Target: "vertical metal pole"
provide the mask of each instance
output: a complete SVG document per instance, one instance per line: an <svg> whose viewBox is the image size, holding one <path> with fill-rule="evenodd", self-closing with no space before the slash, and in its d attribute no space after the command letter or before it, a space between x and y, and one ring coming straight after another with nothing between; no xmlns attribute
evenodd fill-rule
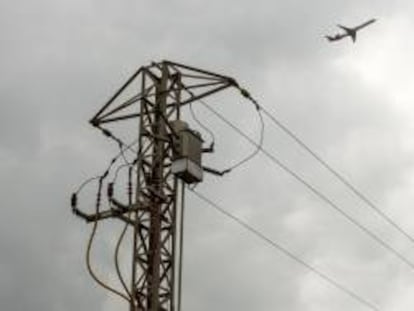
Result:
<svg viewBox="0 0 414 311"><path fill-rule="evenodd" d="M140 113L141 119L140 134L141 149L138 169L139 173L136 198L138 210L136 212L134 234L133 279L132 285L133 289L135 311L173 311L174 274L173 242L175 238L176 213L176 181L171 172L172 150L171 137L167 130L169 120L179 117L178 105L167 107L167 99L171 91L169 85L171 78L166 63L161 63L158 72L152 72L148 69L144 69L143 76L152 81L155 91L155 97L147 97L142 99ZM143 89L146 85L144 79Z"/></svg>
<svg viewBox="0 0 414 311"><path fill-rule="evenodd" d="M156 97L154 111L155 111L153 128L155 140L153 151L153 156L152 183L154 193L151 204L150 211L151 216L150 221L150 237L149 244L150 248L149 255L150 270L149 283L150 290L148 303L150 311L159 311L159 300L161 251L160 245L161 239L161 212L162 207L160 195L162 194L164 178L164 160L166 129L166 125L163 117L166 113L167 80L168 74L165 64L163 62L162 69L162 74L160 83L156 85Z"/></svg>
<svg viewBox="0 0 414 311"><path fill-rule="evenodd" d="M179 234L178 227L177 217L179 210L178 211L177 197L174 199L173 216L174 221L173 228L172 251L172 269L171 284L172 288L171 299L171 311L177 311L176 300L179 297L176 292L176 286L177 268L176 264L177 254L177 246L180 247L179 241L177 241L178 236L177 235L177 231ZM180 121L181 113L181 92L182 88L181 79L181 74L177 73L175 77L176 80L175 83L179 88L174 92L174 99L176 104L175 113L175 119ZM178 189L178 179L176 176L174 179L174 189ZM177 195L177 190L175 194ZM175 150L172 151L175 153Z"/></svg>
<svg viewBox="0 0 414 311"><path fill-rule="evenodd" d="M171 265L172 269L171 274L171 311L176 311L176 294L175 290L176 286L176 261L177 237L177 223L175 220L175 222L172 226L172 235L173 237L172 242L171 261L172 259ZM177 198L175 198L173 208L173 219L177 220ZM174 179L174 188L177 189L178 184L178 180L176 176Z"/></svg>
<svg viewBox="0 0 414 311"><path fill-rule="evenodd" d="M131 296L130 311L137 311L136 279L137 271L136 272L137 249L137 239L139 227L138 211L132 212L132 219L134 223L133 228L133 243L132 258L131 281ZM141 111L139 121L138 144L137 165L136 163L137 171L136 196L135 200L139 208L141 189L141 178L142 170L141 170L143 158L142 157L143 140L142 134L144 131L144 111L143 107L144 99L141 99ZM141 86L141 91L145 90L146 82L146 76L145 71L142 75Z"/></svg>
<svg viewBox="0 0 414 311"><path fill-rule="evenodd" d="M181 197L180 202L181 200L180 219L180 232L179 253L179 261L178 274L179 272L178 279L178 300L177 311L181 311L182 291L182 285L183 263L183 256L184 246L183 242L184 240L184 218L185 196L185 185L184 181L182 181L181 186Z"/></svg>

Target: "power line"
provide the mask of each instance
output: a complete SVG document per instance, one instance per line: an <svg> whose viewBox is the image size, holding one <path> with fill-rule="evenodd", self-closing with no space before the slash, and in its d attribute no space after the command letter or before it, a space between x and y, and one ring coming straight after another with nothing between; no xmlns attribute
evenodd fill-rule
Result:
<svg viewBox="0 0 414 311"><path fill-rule="evenodd" d="M255 105L257 109L261 109L268 118L278 127L295 141L299 145L304 149L315 159L349 189L360 199L370 207L381 217L398 231L406 237L414 244L414 237L411 235L400 226L389 216L384 212L369 199L348 180L341 174L330 165L320 156L314 151L301 139L271 113L265 108L258 103L249 93L249 92L239 86L236 87L241 91L241 94Z"/></svg>
<svg viewBox="0 0 414 311"><path fill-rule="evenodd" d="M231 219L262 240L272 247L280 251L293 260L306 268L311 271L330 284L353 298L370 309L379 311L380 309L360 296L356 292L351 290L340 283L331 277L315 268L280 244L268 237L260 231L238 217L234 215L227 211L216 203L212 201L202 194L194 190L189 188L189 190L195 194L199 198L207 203L212 207L222 214Z"/></svg>
<svg viewBox="0 0 414 311"><path fill-rule="evenodd" d="M200 121L195 112L193 108L193 107L192 103L189 103L189 107L190 113L195 122L203 129L209 134L211 140L210 144L211 148L214 148L216 138L214 132L210 129L204 124Z"/></svg>
<svg viewBox="0 0 414 311"><path fill-rule="evenodd" d="M261 148L262 148L264 139L264 134L265 126L262 114L261 113L260 109L257 109L257 112L259 119L260 124L259 137L258 143L256 143L256 146L252 153L248 155L243 159L238 162L227 169L224 171L229 172L241 166L246 163L252 159L259 153ZM206 102L202 104L206 105Z"/></svg>
<svg viewBox="0 0 414 311"><path fill-rule="evenodd" d="M283 163L279 159L273 155L262 146L261 145L260 151L269 159L275 164L286 172L302 184L309 190L335 210L353 224L383 247L392 253L398 258L406 264L414 271L414 264L402 254L390 245L384 241L378 236L362 224L356 220L330 199L320 191ZM204 106L234 130L241 136L247 140L250 144L254 145L259 148L259 146L251 137L246 134L230 121L223 116L218 112L205 103L201 102Z"/></svg>
<svg viewBox="0 0 414 311"><path fill-rule="evenodd" d="M341 174L330 165L314 151L301 139L294 133L285 125L266 109L262 106L260 106L264 114L279 128L289 136L299 145L305 150L316 160L339 180L352 192L360 199L365 203L381 217L398 231L411 241L414 244L414 237L411 235L400 226L389 216L384 212L375 204L369 199L348 180Z"/></svg>
<svg viewBox="0 0 414 311"><path fill-rule="evenodd" d="M88 242L86 254L86 262L88 271L91 276L100 286L113 293L126 300L126 301L130 301L130 297L127 296L118 290L110 286L99 278L96 274L92 266L91 261L91 252L92 246L96 233L98 225L98 219L99 218L95 217L93 226ZM102 185L104 177L99 178L99 183L96 202L96 215L98 215L100 209L101 195Z"/></svg>
<svg viewBox="0 0 414 311"><path fill-rule="evenodd" d="M106 178L107 174L108 175L116 161L121 157L122 157L125 163L125 165L121 165L121 166L117 168L115 175L115 180L120 168L130 165L129 161L127 160L125 156L125 152L126 150L130 150L136 153L137 155L137 151L135 151L132 147L139 142L135 140L131 143L127 145L120 140L118 140L122 143L118 143L119 148L120 150L114 158L112 158L107 168L102 175L98 175L87 179L82 183L74 193L79 194L83 189L86 186L90 183L95 180L97 180L103 177ZM135 163L135 159L134 162L132 163Z"/></svg>
<svg viewBox="0 0 414 311"><path fill-rule="evenodd" d="M90 178L85 181L78 187L77 191L72 194L72 208L77 204L77 196L83 189L86 185L95 180L99 180L96 201L95 213L96 217L93 221L93 227L88 240L86 254L86 262L88 271L91 276L100 286L126 300L130 302L131 296L129 292L119 268L118 259L119 249L127 228L127 223L118 240L114 256L117 275L127 295L126 295L108 284L99 278L93 268L91 261L91 255L92 245L97 231L98 223L98 215L100 210L101 200L101 192L104 179L107 177L116 161L122 157L126 163L117 167L112 185L116 180L120 169L126 166L130 167L137 161L135 160L131 163L126 159L125 150L136 151L131 147L139 141L136 140L129 144L123 143L120 139L116 138L115 140L118 144L120 151L110 162L107 168L102 175ZM109 138L114 136L110 132Z"/></svg>
<svg viewBox="0 0 414 311"><path fill-rule="evenodd" d="M265 126L262 114L261 115L260 106L254 102L259 119L260 126L259 135L259 142L254 144L256 147L251 154L249 154L244 158L229 167L229 168L222 170L222 174L226 174L239 167L246 163L255 157L259 152L262 147L264 139L264 134ZM215 138L213 131L209 129L199 121L192 108L191 103L190 104L190 111L195 121L204 129L209 133L212 139L212 146L214 146ZM187 88L184 88L185 91L192 96L194 96L193 92ZM198 102L202 103L206 108L209 105L199 98Z"/></svg>
<svg viewBox="0 0 414 311"><path fill-rule="evenodd" d="M126 233L128 229L128 222L126 222L118 238L114 254L114 259L115 267L118 278L123 286L124 290L129 297L131 302L132 298L133 300L132 295L127 286L125 279L122 274L119 264L119 258L120 248L124 239ZM132 204L132 179L133 163L130 163L128 167L127 195L128 199L128 205L131 206ZM127 214L127 219L130 219L131 215L131 210ZM109 195L108 198L111 206L111 201ZM116 178L115 176L113 184L114 185ZM114 194L112 193L111 196ZM113 192L113 188L112 191Z"/></svg>

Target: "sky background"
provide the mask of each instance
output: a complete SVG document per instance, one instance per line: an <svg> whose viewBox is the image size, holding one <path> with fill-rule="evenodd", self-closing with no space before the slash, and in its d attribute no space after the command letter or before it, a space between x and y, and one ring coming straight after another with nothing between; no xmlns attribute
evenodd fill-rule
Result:
<svg viewBox="0 0 414 311"><path fill-rule="evenodd" d="M141 1L74 0L4 1L0 2L0 195L2 204L0 222L0 307L8 311L128 310L125 303L101 289L87 275L84 257L90 227L70 213L69 196L83 180L102 171L117 150L115 146L86 122L137 68L154 60L168 59L235 77L267 108L407 231L414 235L412 212L414 177L414 60L414 41L412 37L414 5L411 1L237 1L233 0ZM383 310L390 311L414 310L414 271L366 235L263 156L259 156L223 179L210 176L197 189L232 213L240 217L314 266ZM298 311L369 310L362 305L282 254L187 193L183 310ZM265 136L265 147L385 241L414 262L414 245L387 224L267 120ZM242 138L203 108L195 105L196 114L216 133L216 153L205 157L206 164L219 168L235 163L253 149ZM259 125L254 109L235 92L228 91L226 95L208 98L207 102L256 138ZM93 259L106 279L112 279L111 250L120 228L107 228L99 240ZM348 38L333 44L327 43L323 35L337 33L336 24L356 25L370 18L378 18L378 22L361 31L355 45ZM91 208L94 188L88 188L90 203Z"/></svg>

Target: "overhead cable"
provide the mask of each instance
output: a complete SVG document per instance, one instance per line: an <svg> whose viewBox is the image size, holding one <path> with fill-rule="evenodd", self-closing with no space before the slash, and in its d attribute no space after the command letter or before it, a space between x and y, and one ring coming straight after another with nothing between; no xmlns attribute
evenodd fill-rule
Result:
<svg viewBox="0 0 414 311"><path fill-rule="evenodd" d="M262 110L265 115L272 121L272 123L282 130L283 132L289 136L300 146L305 150L316 160L332 174L355 195L365 203L372 209L389 224L407 238L414 244L414 237L411 235L399 225L388 215L383 211L358 189L347 179L340 173L330 165L319 155L314 151L301 139L292 131L263 106L259 105L258 101L251 96L250 93L236 84L236 86L241 92L241 94Z"/></svg>
<svg viewBox="0 0 414 311"><path fill-rule="evenodd" d="M193 108L192 102L190 102L189 105L189 109L192 117L197 124L209 134L211 140L210 144L210 148L213 149L215 144L215 136L214 132L210 129L204 124L200 121L195 112Z"/></svg>
<svg viewBox="0 0 414 311"><path fill-rule="evenodd" d="M244 158L238 162L234 164L225 170L223 171L226 172L230 172L235 169L243 165L255 157L259 152L263 145L264 140L264 136L265 126L262 114L259 107L257 106L256 105L257 116L258 114L260 125L259 134L259 138L257 143L254 144L256 144L255 148L252 153L249 154ZM207 104L203 102L203 103L206 107ZM202 100L199 101L202 102Z"/></svg>
<svg viewBox="0 0 414 311"><path fill-rule="evenodd" d="M363 305L372 310L380 311L380 309L365 299L354 291L350 289L343 285L333 278L322 272L293 253L284 246L274 240L270 238L260 231L245 221L227 211L222 207L205 196L197 191L190 188L187 188L200 199L207 203L223 215L231 219L243 227L249 232L253 234L265 242L273 248L281 252L291 259L314 273L336 288L345 293Z"/></svg>
<svg viewBox="0 0 414 311"><path fill-rule="evenodd" d="M264 138L264 123L263 118L260 111L260 107L256 104L254 102L256 110L258 114L260 123L259 142L255 144L256 148L255 149L252 153L247 155L245 158L234 164L228 168L223 170L218 174L220 175L224 175L241 166L255 157L259 152L262 146ZM184 88L185 91L194 97L194 93L190 90L188 88ZM206 107L210 107L201 99L197 100ZM190 108L191 110L191 105Z"/></svg>
<svg viewBox="0 0 414 311"><path fill-rule="evenodd" d="M316 160L331 173L344 185L353 193L360 199L365 203L375 212L398 231L407 238L414 244L414 237L405 230L368 198L340 173L330 165L320 156L314 151L301 139L294 133L285 125L278 119L266 109L262 106L260 106L264 114L279 128L289 136L299 145L305 150Z"/></svg>
<svg viewBox="0 0 414 311"><path fill-rule="evenodd" d="M398 258L406 264L414 271L414 264L402 254L362 224L356 220L346 212L338 205L325 195L322 192L312 185L273 155L263 147L259 149L262 153L276 165L282 169L302 184L309 190L335 210L350 222L374 240L384 248L391 252ZM235 125L230 121L223 116L209 105L202 103L204 106L234 130L251 144L259 148L259 146L253 139L241 130Z"/></svg>

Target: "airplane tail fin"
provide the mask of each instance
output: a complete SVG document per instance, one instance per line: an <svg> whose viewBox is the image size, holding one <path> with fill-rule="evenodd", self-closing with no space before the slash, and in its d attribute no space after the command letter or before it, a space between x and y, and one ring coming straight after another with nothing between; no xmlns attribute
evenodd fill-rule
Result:
<svg viewBox="0 0 414 311"><path fill-rule="evenodd" d="M350 35L354 44L356 41L356 33L353 33Z"/></svg>

